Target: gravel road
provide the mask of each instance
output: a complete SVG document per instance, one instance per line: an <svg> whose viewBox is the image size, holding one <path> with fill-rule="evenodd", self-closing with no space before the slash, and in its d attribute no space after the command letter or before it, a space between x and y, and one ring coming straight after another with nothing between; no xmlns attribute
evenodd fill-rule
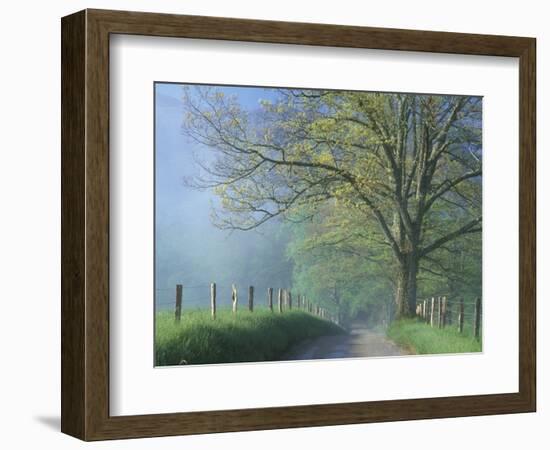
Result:
<svg viewBox="0 0 550 450"><path fill-rule="evenodd" d="M352 324L350 332L346 335L328 336L323 336L315 339L303 341L289 350L280 360L298 360L323 359L356 357L370 357L393 356L405 355L409 353L390 340L381 332L368 329L364 323L360 322L356 322Z"/></svg>

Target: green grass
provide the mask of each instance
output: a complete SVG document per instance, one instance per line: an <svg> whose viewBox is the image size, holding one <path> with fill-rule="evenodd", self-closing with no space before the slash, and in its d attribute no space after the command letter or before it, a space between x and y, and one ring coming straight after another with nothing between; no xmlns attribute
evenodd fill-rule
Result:
<svg viewBox="0 0 550 450"><path fill-rule="evenodd" d="M468 353L473 352L482 352L481 342L468 333L461 334L457 331L455 326L447 327L443 329L433 328L426 324L415 319L407 319L403 320L395 321L389 326L387 332L388 337L401 346L409 349L416 354Z"/></svg>
<svg viewBox="0 0 550 450"><path fill-rule="evenodd" d="M201 364L264 361L277 360L294 344L306 339L324 335L340 334L345 332L342 328L330 322L299 310L286 311L281 314L264 309L258 309L252 313L246 310L239 311L235 317L230 310L219 310L215 321L210 316L210 312L205 310L185 311L179 324L175 324L173 312L158 312L156 316L155 344L156 356L156 365Z"/></svg>

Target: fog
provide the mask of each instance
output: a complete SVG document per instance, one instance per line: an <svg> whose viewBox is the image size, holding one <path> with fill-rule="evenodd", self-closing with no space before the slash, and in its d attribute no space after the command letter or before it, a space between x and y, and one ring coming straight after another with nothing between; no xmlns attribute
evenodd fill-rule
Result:
<svg viewBox="0 0 550 450"><path fill-rule="evenodd" d="M228 306L231 301L231 284L237 284L240 305L246 302L248 286L253 285L256 290L255 294L256 304L265 304L268 287L287 288L291 283L292 266L285 254L288 235L282 222L272 221L253 231L235 231L221 230L213 225L210 217L212 209L218 200L211 190L200 190L187 186L184 177L196 174L199 169L196 158L208 158L210 150L192 141L182 132L181 125L184 115L183 106L180 99L182 86L173 84L156 84L155 165L155 297L157 309L174 308L176 284L183 284L183 308L209 308L210 282L217 282L217 301L220 306ZM254 100L258 98L258 92L250 93L250 100L244 99L252 108L256 107Z"/></svg>
<svg viewBox="0 0 550 450"><path fill-rule="evenodd" d="M270 88L193 86L186 90L182 84L156 83L155 92L155 299L157 309L174 308L177 284L183 285L183 308L209 308L210 283L216 282L220 308L231 304L231 285L236 284L241 307L246 303L249 285L255 287L255 306L266 305L268 288L293 289L292 295L301 294L344 320L362 316L372 323L389 323L398 304L404 317L414 313L414 303L423 298L445 295L452 299L481 297L481 104L476 97L419 96L407 102L395 94L356 93L338 98L334 111L327 112L334 96L297 96L292 92ZM387 138L364 126L343 129L341 121L325 120L326 113L333 118L350 106L368 115L364 100L394 128L397 104L407 106L419 120L406 119L401 131L407 135L401 154L403 168L408 168L408 198L421 198L403 203L401 191L394 193L396 171L391 169L395 152L388 158L377 152L376 140L364 151L365 140ZM435 153L437 171L423 170L421 183L415 172L420 155L415 149L422 146L421 132L435 113L443 134L453 149ZM260 168L249 154L259 154L249 134L260 133L261 148L267 147L279 156ZM423 220L421 239L405 240L410 214ZM214 226L214 213L224 211L232 216L228 222L222 213L217 222L230 226L231 231ZM453 120L450 105L468 110ZM336 144L324 144L326 135L336 136ZM442 130L445 123L454 123L452 130ZM290 145L277 144L288 137ZM290 214L283 206L293 205ZM305 191L299 202L293 203ZM239 227L253 230L238 231Z"/></svg>

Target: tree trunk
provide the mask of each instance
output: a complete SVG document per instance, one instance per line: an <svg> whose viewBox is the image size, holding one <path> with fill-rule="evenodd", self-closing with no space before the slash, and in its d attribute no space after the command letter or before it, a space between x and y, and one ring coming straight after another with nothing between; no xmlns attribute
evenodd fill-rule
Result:
<svg viewBox="0 0 550 450"><path fill-rule="evenodd" d="M403 263L399 264L397 276L396 295L396 319L411 317L415 316L417 289L418 257L416 252L412 252L405 255Z"/></svg>

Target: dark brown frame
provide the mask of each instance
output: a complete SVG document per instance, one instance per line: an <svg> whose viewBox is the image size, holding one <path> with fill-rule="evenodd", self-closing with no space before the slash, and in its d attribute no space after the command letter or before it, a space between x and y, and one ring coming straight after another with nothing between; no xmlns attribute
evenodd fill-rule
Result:
<svg viewBox="0 0 550 450"><path fill-rule="evenodd" d="M536 40L532 38L281 22L99 10L87 10L62 18L62 412L61 427L63 432L85 440L95 440L298 427L525 412L536 411L536 337L535 246L536 242L535 111ZM519 393L280 407L253 409L109 417L109 64L109 36L114 33L127 34L360 48L515 57L519 57L520 93L519 111L520 123L519 156L520 160L519 217L520 222L519 293Z"/></svg>

